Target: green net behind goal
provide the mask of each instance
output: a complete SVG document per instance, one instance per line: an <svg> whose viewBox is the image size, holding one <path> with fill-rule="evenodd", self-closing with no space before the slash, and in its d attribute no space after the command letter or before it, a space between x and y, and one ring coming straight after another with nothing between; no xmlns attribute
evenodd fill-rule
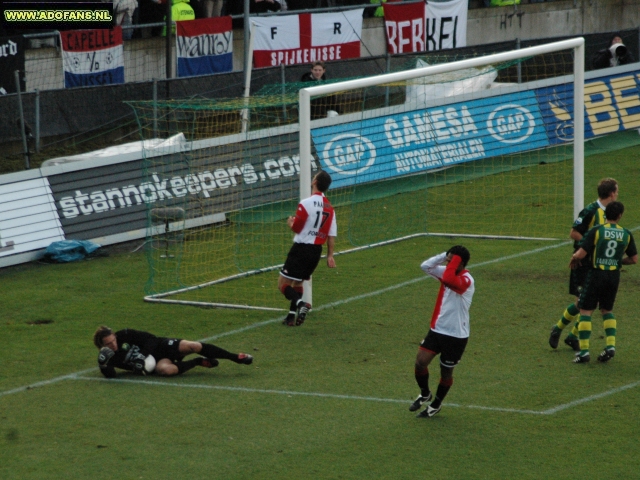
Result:
<svg viewBox="0 0 640 480"><path fill-rule="evenodd" d="M538 103L540 89L565 82L553 80L573 67L569 57L562 55L531 58L315 97L311 100L312 175L322 168L332 174L333 184L327 195L337 212L339 253L416 235L484 236L488 238L564 238L573 215L573 148L569 137L552 145ZM151 270L146 293L154 298L200 305L238 305L279 309L287 305L276 288L278 272L292 243L293 234L287 226L287 217L294 214L300 197L300 165L298 91L309 84L268 87L250 99L134 102L143 138L149 142L144 161L149 200L147 253ZM564 89L556 104L568 117L565 131L570 134L571 99ZM424 60L416 59L411 68L424 66ZM360 272L350 272L356 282Z"/></svg>

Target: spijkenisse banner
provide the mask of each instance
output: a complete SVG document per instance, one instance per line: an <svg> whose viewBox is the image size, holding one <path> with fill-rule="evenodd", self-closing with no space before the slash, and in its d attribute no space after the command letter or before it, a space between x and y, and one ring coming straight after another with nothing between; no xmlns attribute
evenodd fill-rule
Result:
<svg viewBox="0 0 640 480"><path fill-rule="evenodd" d="M254 46L254 64L256 68L273 66L311 63L315 61L329 61L360 57L363 8L336 13L304 14L253 18Z"/></svg>
<svg viewBox="0 0 640 480"><path fill-rule="evenodd" d="M405 4L384 3L385 27L387 38L388 51L390 54L414 52L432 51L466 46L467 2L463 0L452 0L445 2L436 2L428 3L420 2Z"/></svg>
<svg viewBox="0 0 640 480"><path fill-rule="evenodd" d="M124 61L122 29L119 25L110 29L80 30L64 31L60 33L62 50L62 54L65 88L85 86L116 84L124 83Z"/></svg>
<svg viewBox="0 0 640 480"><path fill-rule="evenodd" d="M233 41L232 21L231 16L223 17L209 18L177 22L177 34L176 38L177 50L177 68L179 77L185 77L226 72L232 71Z"/></svg>

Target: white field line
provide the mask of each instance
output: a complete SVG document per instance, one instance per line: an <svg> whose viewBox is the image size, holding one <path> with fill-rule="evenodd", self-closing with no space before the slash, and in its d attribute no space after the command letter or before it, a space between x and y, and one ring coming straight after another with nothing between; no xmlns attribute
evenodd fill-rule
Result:
<svg viewBox="0 0 640 480"><path fill-rule="evenodd" d="M104 382L108 383L112 382L125 383L144 384L154 386L167 386L183 388L203 389L233 391L247 393L268 394L272 394L288 396L300 396L339 399L405 404L408 405L412 402L408 399L403 400L338 394L334 394L280 390L263 389L195 384L185 384L179 383L148 380L122 379L110 379L94 377L69 376L69 379ZM461 405L457 404L445 403L446 407L456 407L478 409L494 411L529 414L546 414L546 412L530 410L522 410L506 408ZM553 411L559 411L557 406Z"/></svg>
<svg viewBox="0 0 640 480"><path fill-rule="evenodd" d="M70 374L58 377L48 380L38 382L25 386L19 387L9 390L0 392L0 397L3 396L17 393L43 386L46 386L64 380L73 379L80 375L90 372L96 371L97 367L84 370Z"/></svg>
<svg viewBox="0 0 640 480"><path fill-rule="evenodd" d="M80 376L98 369L96 367L89 369L1 392L0 397L55 383L64 380L87 380L128 383L143 383L154 385L235 391L276 394L292 396L308 396L396 403L407 403L409 400L386 399L345 395L304 392L252 389L240 387L232 387L205 385L196 385L157 381L121 379L105 379ZM640 382L636 382L584 398L543 411L527 410L469 405L463 405L446 403L447 406L465 408L514 413L544 415L550 415L574 406L608 396L638 386ZM370 297L376 296L432 277L426 276L421 277L375 291L341 300L320 306L313 309L318 311ZM474 269L483 266L529 255L571 244L573 242L563 242L556 244L479 263L469 267ZM282 321L279 317L199 340L204 342L239 333ZM635 227L634 231L640 227Z"/></svg>
<svg viewBox="0 0 640 480"><path fill-rule="evenodd" d="M640 385L640 381L632 383L603 392L586 397L549 409L544 412L546 414L553 414L566 409L595 400L611 395L636 387Z"/></svg>
<svg viewBox="0 0 640 480"><path fill-rule="evenodd" d="M70 375L66 378L73 380L95 381L109 383L123 383L155 386L228 391L247 393L283 395L291 397L298 396L352 400L388 403L411 404L411 399L395 399L337 394L266 389L258 389L242 387L208 385L202 384L191 384L150 380L125 379L121 378L111 379L96 377L85 377L78 375ZM551 415L578 405L618 393L639 386L640 382L630 384L554 407L546 410L537 410L519 409L445 403L446 407L453 407L512 413L539 415Z"/></svg>

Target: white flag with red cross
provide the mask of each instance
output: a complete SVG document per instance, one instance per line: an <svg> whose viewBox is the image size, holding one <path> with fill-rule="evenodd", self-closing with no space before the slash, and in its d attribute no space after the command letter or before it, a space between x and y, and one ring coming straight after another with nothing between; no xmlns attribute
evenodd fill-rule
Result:
<svg viewBox="0 0 640 480"><path fill-rule="evenodd" d="M306 14L251 18L254 37L254 67L258 68L282 65L307 64L316 61L329 61L360 57L360 48L364 8L335 13Z"/></svg>

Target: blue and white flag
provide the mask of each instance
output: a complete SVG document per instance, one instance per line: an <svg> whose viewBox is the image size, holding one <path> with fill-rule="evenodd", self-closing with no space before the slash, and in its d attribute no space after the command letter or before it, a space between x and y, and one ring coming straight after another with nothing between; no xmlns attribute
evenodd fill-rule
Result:
<svg viewBox="0 0 640 480"><path fill-rule="evenodd" d="M61 39L65 88L88 86L116 84L124 83L124 61L122 29L119 25L111 29L79 30L64 31L60 33Z"/></svg>
<svg viewBox="0 0 640 480"><path fill-rule="evenodd" d="M233 43L232 18L228 16L177 22L177 33L176 37L177 47L177 65L178 77L187 77L232 71Z"/></svg>

